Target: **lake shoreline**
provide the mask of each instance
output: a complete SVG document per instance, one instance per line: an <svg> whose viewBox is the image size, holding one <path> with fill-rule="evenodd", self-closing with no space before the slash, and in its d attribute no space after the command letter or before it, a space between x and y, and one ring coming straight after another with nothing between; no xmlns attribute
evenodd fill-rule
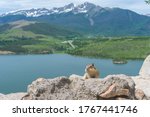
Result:
<svg viewBox="0 0 150 117"><path fill-rule="evenodd" d="M15 53L16 52L8 51L1 51L0 49L0 55L14 55Z"/></svg>
<svg viewBox="0 0 150 117"><path fill-rule="evenodd" d="M0 51L0 56L3 55L51 55L55 54L53 55L57 54L60 55L58 54L63 55L68 55L78 57L88 58L95 59L109 59L114 60L114 58L108 57L102 57L88 56L78 55L66 53L51 53L49 54L45 53L47 54L39 53L28 53L30 54L24 53L17 53L9 51L3 51L5 52ZM125 58L127 59L122 59L127 61L130 60L144 60L144 58ZM120 59L119 57L118 59Z"/></svg>

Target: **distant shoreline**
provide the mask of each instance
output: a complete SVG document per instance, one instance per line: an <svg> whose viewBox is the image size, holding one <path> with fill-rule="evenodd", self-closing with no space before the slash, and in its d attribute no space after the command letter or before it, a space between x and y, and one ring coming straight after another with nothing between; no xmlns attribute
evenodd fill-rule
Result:
<svg viewBox="0 0 150 117"><path fill-rule="evenodd" d="M112 59L112 63L113 61L114 58L108 57L100 57L90 56L78 55L67 53L44 53L46 54L40 53L17 53L10 51L0 51L0 55L43 55L56 54L67 54L72 56L83 57L89 58L102 59ZM126 58L125 61L127 62L129 60L144 60L144 58L131 58L133 59L129 58ZM123 61L124 61L124 60L123 59Z"/></svg>
<svg viewBox="0 0 150 117"><path fill-rule="evenodd" d="M1 51L0 49L0 55L6 55L15 54L15 52L9 51Z"/></svg>

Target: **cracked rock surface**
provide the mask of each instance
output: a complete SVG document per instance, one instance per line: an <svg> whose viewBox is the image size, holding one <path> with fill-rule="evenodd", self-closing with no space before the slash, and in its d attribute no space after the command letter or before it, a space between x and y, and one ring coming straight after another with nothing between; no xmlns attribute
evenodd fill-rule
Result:
<svg viewBox="0 0 150 117"><path fill-rule="evenodd" d="M64 77L61 77L53 79L46 79L42 78L38 79L28 86L28 90L27 95L22 98L25 100L92 100L111 99L118 99L119 97L125 99L136 99L135 94L135 84L133 80L129 76L123 75L110 75L103 79L91 79L83 80L81 76L73 75L68 78Z"/></svg>

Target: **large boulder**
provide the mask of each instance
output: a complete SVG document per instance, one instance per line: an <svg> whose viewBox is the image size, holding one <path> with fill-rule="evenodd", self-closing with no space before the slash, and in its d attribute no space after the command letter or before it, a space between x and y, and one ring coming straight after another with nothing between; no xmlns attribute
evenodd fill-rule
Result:
<svg viewBox="0 0 150 117"><path fill-rule="evenodd" d="M134 82L129 76L123 75L110 75L103 79L91 79L83 80L81 76L73 75L68 78L64 77L54 78L56 79L48 79L40 78L33 82L32 83L32 84L28 86L28 94L22 98L25 100L91 100L110 99L116 99L120 98L125 99L136 99L135 96L135 86Z"/></svg>
<svg viewBox="0 0 150 117"><path fill-rule="evenodd" d="M144 61L144 62L140 70L139 74L141 77L150 79L150 54Z"/></svg>
<svg viewBox="0 0 150 117"><path fill-rule="evenodd" d="M139 96L143 97L142 90L145 95L144 98L146 96L147 99L150 99L150 54L144 61L144 62L140 70L139 75L140 76L134 76L132 77L136 85L135 88L138 89L140 89L136 91L136 96L138 93L138 98Z"/></svg>
<svg viewBox="0 0 150 117"><path fill-rule="evenodd" d="M102 97L105 99L114 98L114 99L117 98L118 100L118 96L120 99L120 97L124 99L135 99L135 94L134 96L135 92L134 94L135 90L135 84L133 80L128 76L124 75L120 74L122 75L110 75L105 78L104 81L105 86L109 86L105 92L100 95Z"/></svg>
<svg viewBox="0 0 150 117"><path fill-rule="evenodd" d="M136 77L132 77L136 85L135 88L138 89L142 90L148 99L150 99L150 79L141 77L142 76L134 76Z"/></svg>

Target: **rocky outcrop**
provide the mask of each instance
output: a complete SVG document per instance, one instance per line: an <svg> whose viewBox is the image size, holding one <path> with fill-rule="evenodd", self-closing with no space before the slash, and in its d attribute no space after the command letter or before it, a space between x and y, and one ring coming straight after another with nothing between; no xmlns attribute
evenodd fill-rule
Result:
<svg viewBox="0 0 150 117"><path fill-rule="evenodd" d="M150 79L150 54L144 61L144 62L140 70L139 74L142 78L146 78Z"/></svg>
<svg viewBox="0 0 150 117"><path fill-rule="evenodd" d="M136 89L135 94L138 100L139 99L150 99L150 54L144 61L144 62L140 70L139 75L140 76L133 76L132 78L136 85L135 87Z"/></svg>
<svg viewBox="0 0 150 117"><path fill-rule="evenodd" d="M148 99L150 99L150 79L148 78L144 78L140 76L135 76L137 77L132 77L132 78L136 85L135 88L138 89L142 90Z"/></svg>
<svg viewBox="0 0 150 117"><path fill-rule="evenodd" d="M28 94L26 93L10 93L12 94L3 95L5 94L0 94L0 100L21 100L23 96L24 98L24 96Z"/></svg>
<svg viewBox="0 0 150 117"><path fill-rule="evenodd" d="M27 93L15 93L4 95L5 94L0 94L0 100L21 100L19 99L28 100L108 100L112 99L119 100L125 100L129 99L131 100L136 99L141 100L146 99L150 99L150 90L149 92L150 86L149 87L150 82L148 79L145 79L137 77L132 78L128 76L124 75L120 74L122 75L110 75L103 79L86 79L86 80L81 76L75 75L71 75L69 78L65 77L60 77L52 79L48 79L40 78L35 81L32 82L28 87Z"/></svg>
<svg viewBox="0 0 150 117"><path fill-rule="evenodd" d="M116 99L120 98L125 99L136 99L135 94L135 84L133 80L128 76L124 75L110 75L108 76L104 79L91 79L85 80L81 78L82 77L75 75L73 75L68 78L64 77L63 77L52 79L46 79L40 78L35 81L30 85L28 87L28 94L22 98L25 100L92 100L111 99Z"/></svg>

